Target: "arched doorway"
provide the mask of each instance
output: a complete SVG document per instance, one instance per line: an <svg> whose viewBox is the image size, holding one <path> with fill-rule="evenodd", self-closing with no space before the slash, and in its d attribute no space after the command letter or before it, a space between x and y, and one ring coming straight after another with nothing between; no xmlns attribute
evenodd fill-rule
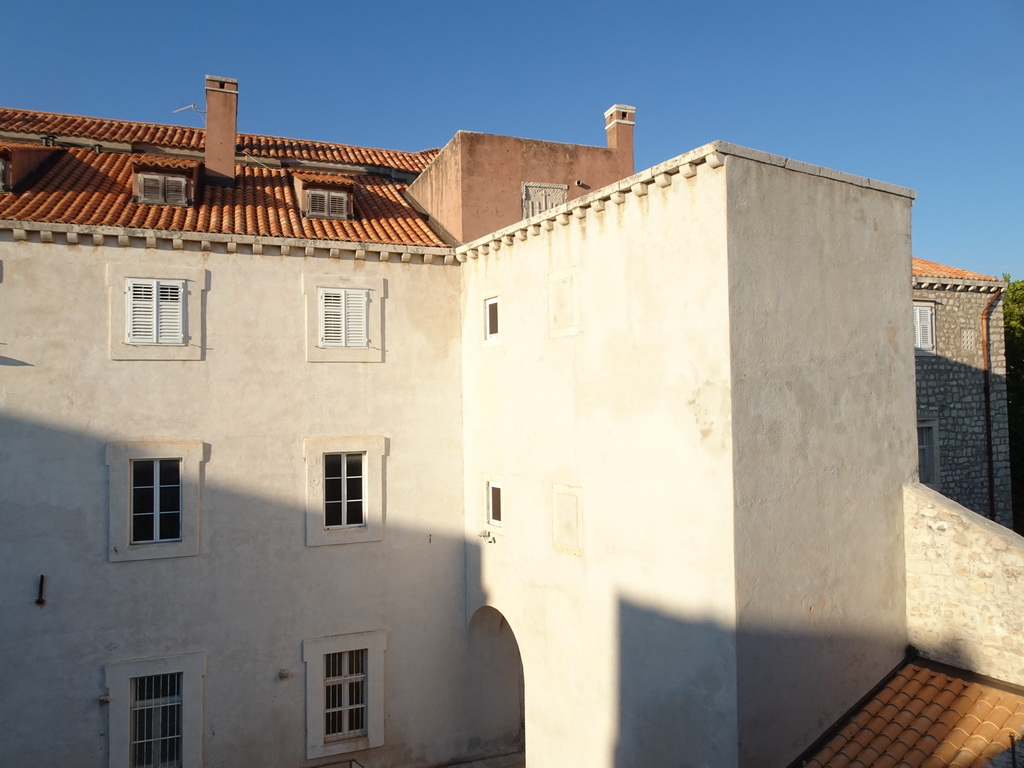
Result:
<svg viewBox="0 0 1024 768"><path fill-rule="evenodd" d="M474 613L469 626L468 713L476 748L482 753L495 756L523 752L525 747L525 697L523 668L518 644L511 627L499 611L489 606L483 606Z"/></svg>

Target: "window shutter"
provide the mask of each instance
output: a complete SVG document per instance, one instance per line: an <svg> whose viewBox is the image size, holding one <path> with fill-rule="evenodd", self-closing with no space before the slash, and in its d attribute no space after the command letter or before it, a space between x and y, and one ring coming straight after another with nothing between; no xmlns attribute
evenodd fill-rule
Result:
<svg viewBox="0 0 1024 768"><path fill-rule="evenodd" d="M348 215L348 195L345 193L329 193L329 210L328 215L332 218L346 219Z"/></svg>
<svg viewBox="0 0 1024 768"><path fill-rule="evenodd" d="M918 305L914 307L914 328L915 336L914 340L915 348L922 350L930 350L934 349L934 332L933 323L934 311L933 307Z"/></svg>
<svg viewBox="0 0 1024 768"><path fill-rule="evenodd" d="M180 281L158 281L157 330L156 344L175 344L179 345L184 343L183 324L183 310L184 284Z"/></svg>
<svg viewBox="0 0 1024 768"><path fill-rule="evenodd" d="M154 175L139 175L139 198L140 202L149 203L159 203L163 201L162 185L162 181L161 177Z"/></svg>
<svg viewBox="0 0 1024 768"><path fill-rule="evenodd" d="M187 185L187 180L183 177L177 177L169 176L164 179L165 185L165 200L167 204L184 205L187 201L186 193Z"/></svg>
<svg viewBox="0 0 1024 768"><path fill-rule="evenodd" d="M133 344L156 344L156 303L155 299L156 281L131 279L127 285L127 342Z"/></svg>
<svg viewBox="0 0 1024 768"><path fill-rule="evenodd" d="M311 191L307 191L307 216L325 216L327 213L327 193L320 191Z"/></svg>
<svg viewBox="0 0 1024 768"><path fill-rule="evenodd" d="M330 289L320 288L320 347L339 347L345 345L344 320L345 291L338 289Z"/></svg>
<svg viewBox="0 0 1024 768"><path fill-rule="evenodd" d="M368 291L362 290L345 290L345 337L344 346L349 347L364 347L368 346L367 312L368 308Z"/></svg>
<svg viewBox="0 0 1024 768"><path fill-rule="evenodd" d="M6 178L7 180L6 161L1 159L0 159L0 191L6 191L7 187Z"/></svg>

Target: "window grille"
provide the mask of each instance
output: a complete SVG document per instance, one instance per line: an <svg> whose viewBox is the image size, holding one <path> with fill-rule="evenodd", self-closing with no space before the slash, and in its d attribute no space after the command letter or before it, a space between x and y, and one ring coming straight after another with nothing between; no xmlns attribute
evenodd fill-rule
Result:
<svg viewBox="0 0 1024 768"><path fill-rule="evenodd" d="M325 719L324 734L325 742L367 734L367 649L324 654Z"/></svg>
<svg viewBox="0 0 1024 768"><path fill-rule="evenodd" d="M336 528L360 526L365 525L365 453L330 453L324 455L324 516L326 528Z"/></svg>
<svg viewBox="0 0 1024 768"><path fill-rule="evenodd" d="M131 503L131 544L181 540L181 458L135 460L131 461L132 498Z"/></svg>
<svg viewBox="0 0 1024 768"><path fill-rule="evenodd" d="M184 280L161 280L130 278L127 282L127 343L143 345L184 345L184 303L185 297Z"/></svg>
<svg viewBox="0 0 1024 768"><path fill-rule="evenodd" d="M368 306L369 298L367 290L336 289L320 288L320 348L338 347L363 348L368 347Z"/></svg>
<svg viewBox="0 0 1024 768"><path fill-rule="evenodd" d="M130 768L181 768L182 763L182 672L131 678L130 749Z"/></svg>

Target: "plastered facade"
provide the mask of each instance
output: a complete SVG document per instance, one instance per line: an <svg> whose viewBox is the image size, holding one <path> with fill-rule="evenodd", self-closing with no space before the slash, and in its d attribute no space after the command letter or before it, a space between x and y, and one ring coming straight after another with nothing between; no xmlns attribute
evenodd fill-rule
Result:
<svg viewBox="0 0 1024 768"><path fill-rule="evenodd" d="M919 483L905 488L907 594L909 642L930 658L971 670L1018 685L1024 684L1024 625L1019 608L1024 598L1024 539Z"/></svg>
<svg viewBox="0 0 1024 768"><path fill-rule="evenodd" d="M916 360L918 419L937 428L937 478L932 487L975 512L1010 527L1012 522L1005 349L1002 300L994 295L991 285L979 286L959 281L934 280L929 288L914 286L913 302L934 308L934 350L917 351ZM984 360L985 350L982 316L995 298L987 323L990 349L989 402L986 406ZM990 414L990 425L986 424L986 407ZM990 460L993 486L990 493Z"/></svg>

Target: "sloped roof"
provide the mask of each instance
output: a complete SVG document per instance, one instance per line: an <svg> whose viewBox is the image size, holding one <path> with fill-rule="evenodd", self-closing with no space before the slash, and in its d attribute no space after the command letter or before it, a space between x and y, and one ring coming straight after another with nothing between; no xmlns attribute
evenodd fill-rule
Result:
<svg viewBox="0 0 1024 768"><path fill-rule="evenodd" d="M132 176L134 167L166 163L167 158L116 152L96 152L85 149L59 149L57 160L22 194L0 194L0 219L163 230L431 246L445 245L404 199L405 183L372 175L349 174L346 178L354 183L354 220L303 218L288 170L236 165L236 186L231 189L202 184L195 206L137 204L132 201Z"/></svg>
<svg viewBox="0 0 1024 768"><path fill-rule="evenodd" d="M967 280L979 280L1000 282L998 278L917 258L912 258L912 276L917 277L943 278Z"/></svg>
<svg viewBox="0 0 1024 768"><path fill-rule="evenodd" d="M981 682L969 674L946 668L933 668L919 662L908 664L897 671L883 688L849 719L823 748L803 764L808 768L985 768L996 755L1010 748L1010 734L1019 739L1024 722L1024 696L1008 688L1004 690L991 681Z"/></svg>
<svg viewBox="0 0 1024 768"><path fill-rule="evenodd" d="M46 135L82 138L94 141L158 146L170 149L201 151L205 148L205 130L198 128L59 114L7 108L0 108L0 130L40 138ZM379 149L317 141L237 133L238 151L257 157L274 159L287 158L309 161L385 166L399 170L417 173L423 170L440 150L434 149L413 152Z"/></svg>

